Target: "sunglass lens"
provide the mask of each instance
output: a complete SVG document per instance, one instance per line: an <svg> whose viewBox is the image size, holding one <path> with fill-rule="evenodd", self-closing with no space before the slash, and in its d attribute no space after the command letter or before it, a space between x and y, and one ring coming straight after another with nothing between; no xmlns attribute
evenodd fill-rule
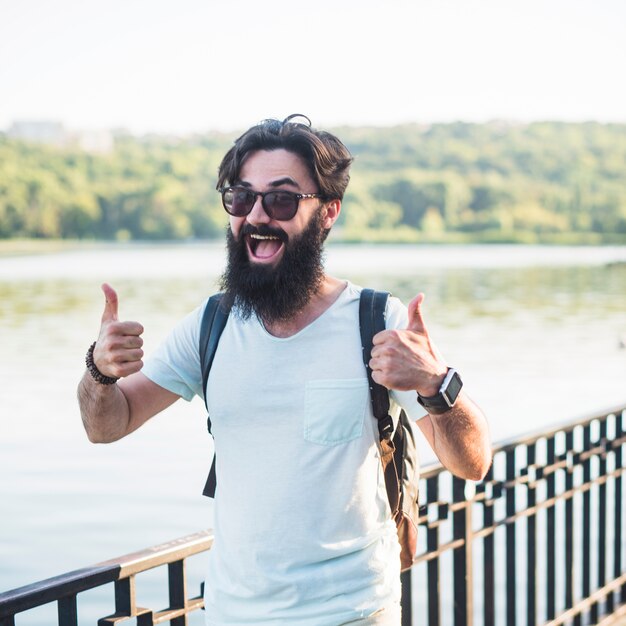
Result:
<svg viewBox="0 0 626 626"><path fill-rule="evenodd" d="M273 219L282 220L289 220L293 218L297 210L298 204L298 199L294 194L287 192L271 192L265 195L264 202L266 209Z"/></svg>
<svg viewBox="0 0 626 626"><path fill-rule="evenodd" d="M223 199L225 207L230 214L234 216L244 216L248 214L254 204L255 198L254 194L249 191L242 189L227 189L223 195Z"/></svg>

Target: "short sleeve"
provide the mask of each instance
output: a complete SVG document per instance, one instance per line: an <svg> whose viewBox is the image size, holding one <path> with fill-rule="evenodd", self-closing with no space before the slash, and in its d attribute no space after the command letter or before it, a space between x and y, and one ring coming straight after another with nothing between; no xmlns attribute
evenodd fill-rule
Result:
<svg viewBox="0 0 626 626"><path fill-rule="evenodd" d="M419 420L427 415L427 413L417 400L417 395L415 391L403 391L391 390L390 394L392 401L403 408L409 417L415 420ZM406 329L408 322L408 314L407 309L398 298L390 297L388 301L386 313L386 329Z"/></svg>
<svg viewBox="0 0 626 626"><path fill-rule="evenodd" d="M151 380L160 386L176 394L189 401L196 395L202 397L203 393L198 345L199 341L199 330L202 314L207 302L193 311L181 320L145 362L142 372Z"/></svg>

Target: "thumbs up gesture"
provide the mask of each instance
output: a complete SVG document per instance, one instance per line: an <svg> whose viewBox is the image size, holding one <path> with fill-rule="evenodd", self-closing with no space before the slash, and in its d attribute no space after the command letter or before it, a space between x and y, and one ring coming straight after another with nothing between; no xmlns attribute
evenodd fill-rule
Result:
<svg viewBox="0 0 626 626"><path fill-rule="evenodd" d="M145 331L141 324L131 321L120 322L118 316L118 296L114 289L106 283L101 286L105 297L105 305L101 320L101 326L100 331L93 354L94 362L98 370L106 376L115 377L125 377L140 370L143 366L142 358L143 354L142 346L143 340L140 335Z"/></svg>
<svg viewBox="0 0 626 626"><path fill-rule="evenodd" d="M419 293L408 305L408 324L405 330L387 330L377 333L373 339L372 357L370 363L374 381L390 389L402 391L415 390L425 397L433 396L438 392L448 369L443 358L431 340L422 313L422 307L424 300L424 293Z"/></svg>

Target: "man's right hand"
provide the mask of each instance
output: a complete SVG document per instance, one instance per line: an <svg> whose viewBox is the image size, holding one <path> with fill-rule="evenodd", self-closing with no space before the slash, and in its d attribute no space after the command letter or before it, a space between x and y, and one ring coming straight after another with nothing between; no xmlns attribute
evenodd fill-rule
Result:
<svg viewBox="0 0 626 626"><path fill-rule="evenodd" d="M117 294L109 284L103 284L102 289L106 298L100 332L93 354L94 363L102 375L123 378L117 384L105 385L98 383L87 369L84 373L78 388L78 399L83 423L90 441L97 443L107 443L121 439L138 428L153 416L175 402L180 396L158 385L139 372L143 366L142 334L144 329L141 324L131 321L119 322Z"/></svg>
<svg viewBox="0 0 626 626"><path fill-rule="evenodd" d="M143 366L143 340L140 335L144 332L143 326L137 322L131 321L120 322L118 318L118 299L117 294L111 286L106 283L102 285L102 290L105 296L105 306L101 321L100 333L93 354L94 362L98 370L105 376L122 378L139 371Z"/></svg>

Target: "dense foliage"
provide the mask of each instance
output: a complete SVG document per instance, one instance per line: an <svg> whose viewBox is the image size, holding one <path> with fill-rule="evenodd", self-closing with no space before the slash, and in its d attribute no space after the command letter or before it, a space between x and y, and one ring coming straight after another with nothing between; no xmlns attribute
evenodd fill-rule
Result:
<svg viewBox="0 0 626 626"><path fill-rule="evenodd" d="M335 128L355 156L351 182L335 234L349 240L429 241L612 242L626 243L626 125L590 123L576 124L546 122L521 125L499 123L467 124L408 125L391 128ZM214 134L186 139L117 137L112 153L96 154L69 148L55 148L20 142L0 136L0 238L182 239L221 236L226 220L215 186L217 166L234 137Z"/></svg>

